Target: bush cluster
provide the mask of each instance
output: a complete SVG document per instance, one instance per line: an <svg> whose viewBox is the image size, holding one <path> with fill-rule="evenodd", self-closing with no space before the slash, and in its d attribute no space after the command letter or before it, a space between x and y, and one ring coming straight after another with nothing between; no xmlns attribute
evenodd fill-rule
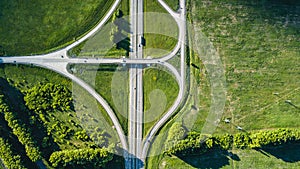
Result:
<svg viewBox="0 0 300 169"><path fill-rule="evenodd" d="M57 151L53 153L51 155L49 160L53 167L72 167L77 168L81 166L86 166L101 167L105 166L105 164L113 159L113 155L108 148L95 148L97 149L89 148L83 148L85 149L67 150Z"/></svg>
<svg viewBox="0 0 300 169"><path fill-rule="evenodd" d="M21 157L18 155L14 155L13 151L12 151L11 147L4 139L0 137L0 157L2 160L5 166L9 169L26 169L23 165L21 161Z"/></svg>
<svg viewBox="0 0 300 169"><path fill-rule="evenodd" d="M37 85L30 89L25 92L24 100L27 107L31 110L35 111L39 113L45 111L58 110L65 111L70 110L72 102L73 101L71 92L64 86L50 83L45 83L47 84L41 84Z"/></svg>
<svg viewBox="0 0 300 169"><path fill-rule="evenodd" d="M14 135L16 135L21 144L25 146L25 150L28 157L34 162L35 162L41 159L42 158L41 153L38 148L34 140L31 135L31 131L29 129L21 120L17 118L16 113L10 111L8 106L7 105L4 100L4 96L2 95L0 95L0 112L4 114L4 117L8 124L8 125L12 130Z"/></svg>
<svg viewBox="0 0 300 169"><path fill-rule="evenodd" d="M288 143L295 143L300 141L300 131L296 129L283 129L279 129L268 131L263 131L248 133L238 133L234 135L227 134L223 135L216 136L206 137L196 132L189 132L186 138L178 141L171 147L165 146L165 153L170 155L171 154L177 155L196 154L201 154L213 149L222 149L227 150L234 146L234 147L242 149L249 148L262 148L271 146L275 146Z"/></svg>

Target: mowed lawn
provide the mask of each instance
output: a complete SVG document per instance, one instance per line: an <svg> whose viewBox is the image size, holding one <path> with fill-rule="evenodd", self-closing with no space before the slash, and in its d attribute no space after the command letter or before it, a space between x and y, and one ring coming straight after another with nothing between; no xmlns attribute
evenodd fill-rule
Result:
<svg viewBox="0 0 300 169"><path fill-rule="evenodd" d="M178 95L179 89L179 87L174 77L168 72L164 70L156 68L145 69L143 76L144 94L144 135L146 135L149 130L157 121L173 104Z"/></svg>
<svg viewBox="0 0 300 169"><path fill-rule="evenodd" d="M79 64L75 65L72 65L73 74L82 79L91 86L103 97L113 110L116 114L126 135L128 130L127 127L127 114L128 106L129 84L128 79L129 81L128 69L125 67L119 67L116 65L88 65ZM104 116L107 114L101 106L101 111L105 112ZM106 115L107 121L110 121L109 117Z"/></svg>
<svg viewBox="0 0 300 169"><path fill-rule="evenodd" d="M161 57L171 52L177 43L178 35L178 27L175 21L161 5L158 1L154 0L144 0L144 12L147 12L144 16L144 33L145 42L144 53L144 57L150 56L153 58ZM171 5L176 4L174 1Z"/></svg>
<svg viewBox="0 0 300 169"><path fill-rule="evenodd" d="M130 31L129 10L129 0L122 0L117 8L122 14L121 18L116 17L115 21L112 20L116 14L117 10L115 12L105 25L93 36L88 39L75 47L68 52L71 57L85 57L83 58L92 57L119 58L129 55L129 35ZM118 36L120 44L120 48L117 48L116 44L113 42L111 32L118 27L120 32L120 36Z"/></svg>
<svg viewBox="0 0 300 169"><path fill-rule="evenodd" d="M175 12L178 8L179 6L179 0L164 0L169 6L170 8L171 6L171 10L172 8Z"/></svg>
<svg viewBox="0 0 300 169"><path fill-rule="evenodd" d="M24 2L13 0L0 0L0 45L6 56L19 55L28 55L38 53L44 53L65 45L77 39L82 35L93 27L103 17L114 1L112 0L104 1L106 0L93 0L81 1L77 0L73 1L68 0L64 1L55 0L50 2L43 0L32 0Z"/></svg>

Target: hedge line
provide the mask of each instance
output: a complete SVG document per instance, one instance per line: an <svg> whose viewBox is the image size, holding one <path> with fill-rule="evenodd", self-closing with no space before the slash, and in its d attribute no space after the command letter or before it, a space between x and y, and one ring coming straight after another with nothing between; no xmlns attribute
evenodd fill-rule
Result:
<svg viewBox="0 0 300 169"><path fill-rule="evenodd" d="M240 133L233 135L227 134L220 136L213 136L205 138L204 136L199 133L194 132L190 132L185 139L178 141L171 146L165 147L165 153L168 154L180 155L204 153L212 149L222 149L227 150L233 147L233 146L237 148L243 149L248 148L261 148L269 146L274 146L289 143L296 143L300 141L300 131L297 129L293 129L284 128L268 131L263 131L248 133Z"/></svg>
<svg viewBox="0 0 300 169"><path fill-rule="evenodd" d="M36 143L31 136L31 132L21 120L16 117L16 113L10 111L9 108L5 102L4 97L3 95L0 95L0 113L4 114L4 117L8 124L8 125L12 130L14 135L16 135L20 143L25 146L25 150L28 157L34 162L38 161L38 160L42 159L41 153L38 148Z"/></svg>
<svg viewBox="0 0 300 169"><path fill-rule="evenodd" d="M0 157L2 160L6 168L7 167L9 169L26 169L23 165L21 159L22 158L18 155L14 155L13 151L12 151L11 147L4 139L0 137Z"/></svg>
<svg viewBox="0 0 300 169"><path fill-rule="evenodd" d="M85 166L101 167L105 166L105 164L113 159L113 155L110 151L109 148L95 148L97 149L89 148L83 148L85 149L68 150L64 150L55 152L51 155L49 160L53 167L59 167L57 168L71 166L75 168L80 166L84 167Z"/></svg>

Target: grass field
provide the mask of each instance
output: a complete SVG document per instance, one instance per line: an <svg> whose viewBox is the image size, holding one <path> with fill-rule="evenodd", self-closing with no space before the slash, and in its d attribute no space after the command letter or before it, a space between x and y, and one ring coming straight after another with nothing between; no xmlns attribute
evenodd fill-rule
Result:
<svg viewBox="0 0 300 169"><path fill-rule="evenodd" d="M228 152L215 151L207 153L201 156L190 156L178 158L176 157L165 157L161 160L157 166L159 168L165 168L169 169L178 168L193 169L198 168L202 169L207 168L216 168L229 169L233 168L242 169L254 168L258 169L273 168L284 168L295 169L299 168L300 163L299 154L299 148L300 146L295 144L296 145L290 145L284 146L277 148L272 148L262 152L254 150L240 150L238 151L232 150L231 153L234 154L234 158L229 156Z"/></svg>
<svg viewBox="0 0 300 169"><path fill-rule="evenodd" d="M225 1L216 1L208 4L197 1L194 4L194 20L199 24L203 31L213 43L215 47L218 51L225 66L227 82L227 102L224 117L231 118L235 124L243 127L247 130L251 130L284 127L300 127L293 122L300 119L299 113L299 108L297 108L285 103L285 100L292 100L293 104L299 105L300 101L299 94L299 89L300 83L299 78L300 66L299 41L300 37L299 30L300 23L298 17L300 13L298 9L299 5L289 5L282 2L274 3L267 2L263 3L254 3L254 1L245 2ZM223 128L228 129L228 126L220 126ZM218 8L223 5L225 8Z"/></svg>
<svg viewBox="0 0 300 169"><path fill-rule="evenodd" d="M154 68L150 68L145 70L143 75L144 95L144 109L145 113L144 118L144 135L146 135L148 131L161 116L164 113L171 107L177 97L179 90L178 84L173 76L167 72L161 69Z"/></svg>
<svg viewBox="0 0 300 169"><path fill-rule="evenodd" d="M115 24L112 20L112 16L110 19L95 35L79 45L75 47L69 51L69 55L73 57L98 57L103 58L101 57L112 58L120 58L123 56L128 56L129 54L129 41L125 38L129 37L130 28L129 25L129 0L122 0L118 8L122 12L123 16L119 18L117 18L115 22L121 24ZM116 45L112 42L111 37L111 29L115 29L115 25L119 25L122 34L123 35L119 36L120 40L118 40L123 42L121 48L117 49Z"/></svg>
<svg viewBox="0 0 300 169"><path fill-rule="evenodd" d="M90 85L94 87L97 92L103 97L115 112L123 128L125 133L127 133L127 121L128 99L128 69L125 67L118 67L115 65L100 65L102 66L96 65L76 65L71 67L77 71L73 73L78 77L82 79Z"/></svg>
<svg viewBox="0 0 300 169"><path fill-rule="evenodd" d="M158 1L151 0L148 0L144 1L144 12L147 12L144 16L144 36L146 43L144 47L144 56L146 57L150 56L154 58L155 57L161 57L164 55L168 54L175 46L177 42L178 36L178 27L175 21L174 20L167 12L158 2Z"/></svg>
<svg viewBox="0 0 300 169"><path fill-rule="evenodd" d="M191 14L194 22L210 40L217 50L225 67L227 83L227 100L222 120L229 118L232 124L220 123L216 133L237 133L236 126L240 126L247 131L262 130L285 127L299 128L299 111L300 99L299 95L300 77L300 55L299 50L300 46L298 42L300 38L299 25L299 3L295 1L263 1L259 2L253 1L215 0L211 1L190 1L192 6ZM225 152L213 152L200 156L172 157L161 155L149 158L148 164L149 168L264 168L299 168L300 163L298 150L300 145L294 144L262 151L248 150L230 150L239 158L233 159ZM200 132L206 119L210 106L210 83L204 65L195 53L190 59L198 68L190 66L194 81L192 80L189 104L198 107L197 114L187 111L183 114L177 115L173 121L182 121L191 130ZM165 138L161 138L153 147L153 154L160 151ZM185 123L197 118L193 124Z"/></svg>
<svg viewBox="0 0 300 169"><path fill-rule="evenodd" d="M158 1L154 0L145 0L144 3L144 11L147 12L156 12L163 13L167 13L167 11L162 7Z"/></svg>
<svg viewBox="0 0 300 169"><path fill-rule="evenodd" d="M146 43L144 50L144 56L146 57L150 56L154 58L157 57L161 57L169 53L175 46L177 42L178 36L178 29L177 25L175 21L157 1L145 1L145 12L158 12L156 13L146 13L144 16L145 32L144 36ZM129 10L129 0L124 0L120 5L119 9L123 12L124 16L117 20L122 21L122 29L120 38L123 39L122 44L120 49L117 49L114 43L110 40L111 38L110 31L114 29L114 25L111 21L107 23L105 27L99 31L96 35L69 51L69 55L73 56L82 57L99 57L120 58L124 56L128 57L129 53L129 39L128 39L130 31ZM176 4L174 1L168 3Z"/></svg>
<svg viewBox="0 0 300 169"><path fill-rule="evenodd" d="M179 0L164 0L175 12L178 8L179 6Z"/></svg>
<svg viewBox="0 0 300 169"><path fill-rule="evenodd" d="M0 3L0 25L2 25L0 29L0 41L1 41L0 45L8 56L15 55L28 55L38 53L44 53L65 45L73 41L92 28L102 17L110 7L114 1L112 0L107 1L101 0L75 1L61 1L55 0L50 3L44 0L21 2L13 0L2 0Z"/></svg>

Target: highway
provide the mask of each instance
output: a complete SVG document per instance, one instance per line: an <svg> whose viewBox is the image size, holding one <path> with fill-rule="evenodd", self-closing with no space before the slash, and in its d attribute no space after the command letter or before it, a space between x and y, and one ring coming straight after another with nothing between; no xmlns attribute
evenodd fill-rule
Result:
<svg viewBox="0 0 300 169"><path fill-rule="evenodd" d="M135 67L135 65L130 65L129 74L129 96L128 125L128 130L129 128L128 134L128 138L129 150L130 156L129 163L125 163L125 168L128 169L134 169L135 167L135 163L136 145L135 141L136 137L136 124L135 126L136 118L136 95L137 97L136 90L136 75L137 71ZM130 41L131 49L132 47L130 54L130 59L135 59L137 58L136 49L136 43L137 37L136 39L137 29L137 21L136 17L137 7L137 0L130 0L130 26L131 30Z"/></svg>
<svg viewBox="0 0 300 169"><path fill-rule="evenodd" d="M130 89L129 96L129 113L128 117L129 123L128 121L129 127L128 135L129 153L131 154L130 163L126 164L126 168L130 169L134 168L140 168L142 164L141 164L139 159L140 157L142 147L142 143L143 111L143 83L142 78L143 70L143 66L138 61L138 63L130 65L129 82ZM130 53L130 59L128 63L130 64L130 61L138 59L140 61L143 60L143 56L142 45L141 39L143 35L143 0L130 0L130 13L131 33L130 40L132 49Z"/></svg>
<svg viewBox="0 0 300 169"><path fill-rule="evenodd" d="M79 63L81 62L86 63L86 60L70 60L67 55L67 51L94 35L97 31L103 27L120 4L121 0L115 0L115 1L109 10L99 23L95 27L82 37L78 40L68 46L61 49L48 54L31 56L15 57L0 57L0 63L30 64L48 69L52 70L69 78L80 85L81 87L89 92L104 108L107 112L114 125L120 140L122 147L125 151L123 152L125 157L128 149L127 144L127 140L122 128L117 118L112 110L106 101L90 86L80 79L71 74L67 70L67 65L70 63Z"/></svg>
<svg viewBox="0 0 300 169"><path fill-rule="evenodd" d="M137 107L136 112L137 116L136 121L136 133L137 131L136 138L136 158L137 156L136 164L136 168L140 169L143 165L141 162L140 157L141 159L142 145L143 131L144 117L143 112L144 114L143 91L143 65L138 64L137 69L137 89L136 87L137 93ZM138 0L137 15L137 22L138 20L137 27L137 39L138 37L137 44L137 58L139 59L143 59L143 44L142 40L144 32L144 22L143 7L144 9L143 3L144 5L143 0Z"/></svg>
<svg viewBox="0 0 300 169"><path fill-rule="evenodd" d="M121 0L116 0L112 7L98 25L84 36L72 44L60 50L48 54L31 56L22 56L0 57L0 63L23 64L35 65L41 67L52 70L69 78L91 94L104 108L112 121L115 127L123 149L124 149L125 167L129 169L134 168L142 168L140 161L145 162L150 147L155 135L158 131L176 111L183 100L184 92L185 68L185 54L186 32L186 15L185 0L180 0L180 8L178 12L175 12L162 0L157 1L166 9L176 22L179 28L179 33L178 42L174 49L168 54L156 59L143 59L143 47L141 44L141 38L143 35L143 0L130 0L130 12L131 34L130 39L132 50L129 58L122 58L121 55L119 59L99 58L69 58L67 55L67 51L95 34L108 20L119 4ZM130 66L129 73L129 102L128 115L129 124L128 141L115 114L108 104L94 89L79 78L68 72L67 67L68 64L114 64L123 65L125 64ZM158 64L165 67L174 75L179 86L179 94L174 103L163 116L151 129L149 133L143 140L142 136L143 122L143 68L152 64ZM177 71L175 67L167 62L170 59L176 55L180 49L181 61L181 65L180 72Z"/></svg>

